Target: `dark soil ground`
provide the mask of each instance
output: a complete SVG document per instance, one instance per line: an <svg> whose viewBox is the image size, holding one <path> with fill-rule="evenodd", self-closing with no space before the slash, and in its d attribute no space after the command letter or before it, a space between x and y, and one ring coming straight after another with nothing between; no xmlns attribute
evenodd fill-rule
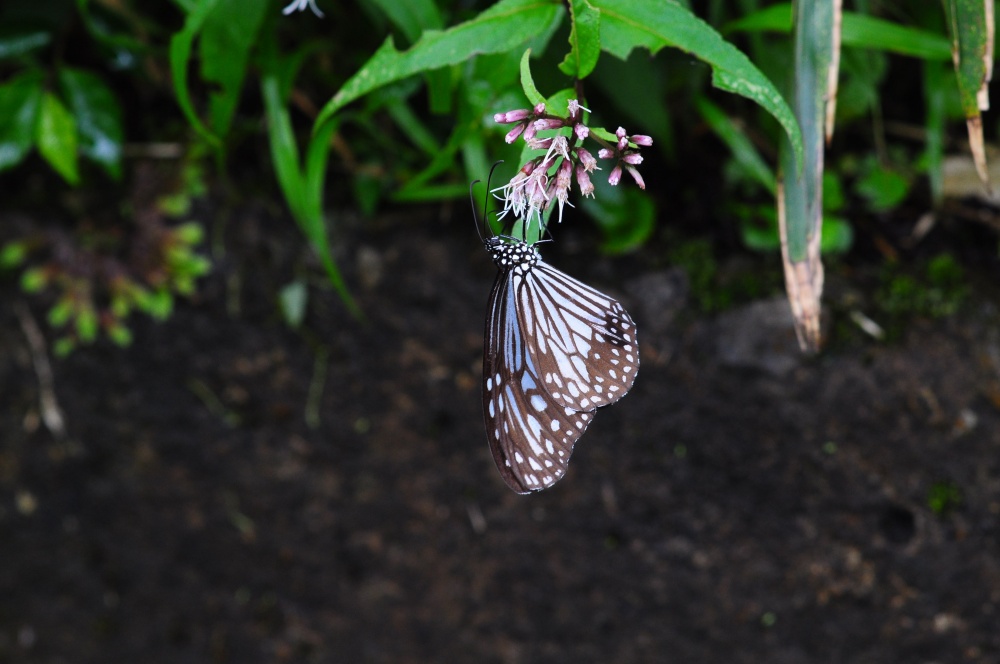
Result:
<svg viewBox="0 0 1000 664"><path fill-rule="evenodd" d="M716 316L698 315L686 302L682 275L656 263L654 248L639 257L587 261L597 253L569 235L546 247L547 260L620 298L638 323L643 364L631 394L598 414L577 448L567 476L550 491L519 497L506 488L492 464L481 419L480 374L483 320L494 269L467 221L392 219L338 237L343 267L369 322L353 321L316 271L304 330L289 330L276 312L276 292L309 257L291 223L252 205L226 216L215 271L166 323L135 319L135 342L123 351L103 342L54 362L54 384L68 433L55 438L40 421L38 380L13 301L24 298L12 283L4 285L0 324L0 661L16 663L179 662L772 662L1000 662L1000 321L992 294L975 290L963 315L943 320L912 319L898 342L883 344L859 335L810 360L799 357L787 324L761 303ZM830 270L828 292L850 292L849 277ZM27 301L45 333L43 305ZM319 422L306 426L312 403Z"/></svg>

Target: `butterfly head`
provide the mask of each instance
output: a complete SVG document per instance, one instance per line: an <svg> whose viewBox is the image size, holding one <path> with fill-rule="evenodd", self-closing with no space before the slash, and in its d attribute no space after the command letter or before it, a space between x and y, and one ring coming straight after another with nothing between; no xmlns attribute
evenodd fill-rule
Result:
<svg viewBox="0 0 1000 664"><path fill-rule="evenodd" d="M541 259L539 252L534 246L520 240L509 241L502 237L495 236L486 240L485 245L497 267L502 270L510 270L518 267L529 268L538 263Z"/></svg>

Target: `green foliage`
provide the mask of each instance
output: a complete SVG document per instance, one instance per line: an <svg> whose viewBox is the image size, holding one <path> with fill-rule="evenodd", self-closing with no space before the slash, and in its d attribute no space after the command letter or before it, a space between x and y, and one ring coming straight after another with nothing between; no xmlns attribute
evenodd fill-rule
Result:
<svg viewBox="0 0 1000 664"><path fill-rule="evenodd" d="M962 491L956 483L949 481L939 481L934 483L928 488L926 500L927 506L935 515L940 516L946 515L961 506L963 499Z"/></svg>
<svg viewBox="0 0 1000 664"><path fill-rule="evenodd" d="M634 188L612 187L601 177L594 182L596 195L592 198L583 198L580 202L581 208L592 218L603 235L602 250L612 254L625 253L643 245L655 229L655 206L650 198Z"/></svg>
<svg viewBox="0 0 1000 664"><path fill-rule="evenodd" d="M54 346L56 355L64 356L80 346L94 343L102 334L118 345L128 345L133 338L126 321L134 311L162 320L169 318L176 295L189 296L194 292L195 281L210 271L210 261L195 252L204 237L203 227L194 221L171 227L151 227L142 243L150 245L151 255L140 262L149 268L144 272L114 258L83 247L104 245L104 239L93 236L80 238L74 256L47 255L47 243L10 242L0 247L0 274L20 271L20 286L26 293L51 295L54 300L47 313L47 323L61 333Z"/></svg>
<svg viewBox="0 0 1000 664"><path fill-rule="evenodd" d="M968 299L969 290L964 269L950 254L940 254L932 259L916 274L905 273L890 265L884 269L881 284L875 296L881 310L890 315L892 320L888 328L891 336L896 336L909 319L915 316L934 318L942 318L954 315Z"/></svg>
<svg viewBox="0 0 1000 664"><path fill-rule="evenodd" d="M835 173L828 171L823 176L823 223L821 228L820 245L822 254L831 255L846 253L853 245L853 230L849 222L842 216L845 211L846 203L839 178ZM750 249L763 252L776 252L780 250L780 241L777 214L773 206L769 204L754 205L734 204L729 207L738 221L743 242Z"/></svg>
<svg viewBox="0 0 1000 664"><path fill-rule="evenodd" d="M724 310L739 303L769 295L779 288L780 274L776 265L773 273L751 266L723 269L717 260L711 241L707 237L675 242L667 257L670 264L683 269L688 279L690 295L696 307L703 312L715 312Z"/></svg>
<svg viewBox="0 0 1000 664"><path fill-rule="evenodd" d="M68 184L77 185L82 181L78 160L83 157L101 166L111 177L118 179L121 174L121 150L124 139L122 112L117 98L102 78L95 73L65 64L46 65L43 56L64 26L57 23L42 29L25 19L4 22L4 31L0 38L0 71L12 68L16 73L0 85L0 140L0 172L21 164L33 147Z"/></svg>

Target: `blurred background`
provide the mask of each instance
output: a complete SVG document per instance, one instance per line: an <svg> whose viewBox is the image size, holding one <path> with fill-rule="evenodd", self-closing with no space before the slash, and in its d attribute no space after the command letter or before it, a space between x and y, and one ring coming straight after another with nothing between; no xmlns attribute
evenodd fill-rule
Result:
<svg viewBox="0 0 1000 664"><path fill-rule="evenodd" d="M481 370L485 305L495 273L469 209L469 184L502 158L493 187L510 180L527 154L492 115L529 106L520 63L530 46L533 85L548 95L575 85L563 69L571 15L561 4L500 3L525 24L498 23L495 39L453 61L432 48L499 12L484 2L284 2L254 1L7 0L0 9L0 652L9 662L414 662L443 661L1000 662L1000 338L996 292L999 211L970 154L969 123L951 57L946 4L846 2L835 124L822 175L823 349L815 355L800 352L784 280L775 198L781 128L770 111L715 88L703 57L676 49L634 49L623 60L607 47L581 84L594 126L653 136L640 167L646 190L627 177L608 187L609 168L594 173L595 199L576 196L542 250L547 262L620 300L638 324L642 365L628 398L596 414L562 481L542 493L518 497L498 477L483 430ZM782 90L788 90L794 41L789 5L749 1L686 4ZM990 167L998 126L989 112L980 117ZM571 3L578 17L597 6L607 27L614 2Z"/></svg>

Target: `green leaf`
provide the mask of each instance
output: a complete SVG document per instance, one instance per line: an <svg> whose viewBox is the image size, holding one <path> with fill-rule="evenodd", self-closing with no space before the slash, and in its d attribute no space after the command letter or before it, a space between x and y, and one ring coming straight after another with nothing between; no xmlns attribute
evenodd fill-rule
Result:
<svg viewBox="0 0 1000 664"><path fill-rule="evenodd" d="M654 66L647 53L637 50L632 53L627 61L609 57L601 59L588 81L588 90L593 86L601 91L609 106L602 108L602 116L609 117L613 113L620 118L619 123L626 127L631 125L642 127L642 133L656 137L656 149L672 156L674 151L674 124L670 120L671 106L663 101L674 93L668 86L665 68Z"/></svg>
<svg viewBox="0 0 1000 664"><path fill-rule="evenodd" d="M867 48L930 60L950 60L950 51L947 40L941 35L916 28L901 25L875 17L855 13L845 12L843 16L842 41L843 46Z"/></svg>
<svg viewBox="0 0 1000 664"><path fill-rule="evenodd" d="M194 222L189 222L178 226L174 229L174 233L178 240L189 246L200 244L204 237L204 230L201 224Z"/></svg>
<svg viewBox="0 0 1000 664"><path fill-rule="evenodd" d="M773 172L741 127L737 126L722 110L703 97L698 97L696 101L696 108L712 130L729 148L738 166L750 179L757 182L773 194L775 190L775 178Z"/></svg>
<svg viewBox="0 0 1000 664"><path fill-rule="evenodd" d="M271 8L268 2L242 0L217 0L213 9L206 19L199 40L202 78L212 87L209 97L209 114L211 127L216 135L222 137L227 134L234 114L240 99L250 53L256 41L266 11Z"/></svg>
<svg viewBox="0 0 1000 664"><path fill-rule="evenodd" d="M8 169L19 163L30 151L34 138L43 91L43 75L41 71L30 70L19 75L0 86L0 118L4 118L5 122L0 122L0 170Z"/></svg>
<svg viewBox="0 0 1000 664"><path fill-rule="evenodd" d="M76 333L79 339L84 343L92 343L96 338L99 329L97 312L90 306L85 306L78 312L75 323Z"/></svg>
<svg viewBox="0 0 1000 664"><path fill-rule="evenodd" d="M443 31L428 30L413 47L403 52L397 51L390 36L372 57L325 105L314 125L314 134L328 122L336 112L349 103L380 87L418 73L464 62L479 54L503 52L513 50L548 30L553 23L562 16L562 6L536 0L502 0L476 18Z"/></svg>
<svg viewBox="0 0 1000 664"><path fill-rule="evenodd" d="M26 243L22 241L12 241L3 245L0 249L0 269L8 270L19 266L24 262L28 252Z"/></svg>
<svg viewBox="0 0 1000 664"><path fill-rule="evenodd" d="M803 155L802 137L794 116L786 101L767 77L759 71L741 51L726 41L709 25L673 0L651 3L628 0L590 0L601 13L601 40L603 49L623 60L627 59L631 51L638 46L646 47L653 55L666 46L678 48L708 63L712 68L714 86L745 97L759 104L781 124L791 144L796 163L801 166Z"/></svg>
<svg viewBox="0 0 1000 664"><path fill-rule="evenodd" d="M48 30L4 31L0 36L0 60L17 57L46 46L51 42L52 36Z"/></svg>
<svg viewBox="0 0 1000 664"><path fill-rule="evenodd" d="M597 63L600 53L601 46L600 37L600 11L596 9L586 0L570 0L569 5L571 20L571 30L569 39L570 51L559 66L560 70L567 75L579 79L586 78L593 70Z"/></svg>
<svg viewBox="0 0 1000 664"><path fill-rule="evenodd" d="M57 357L63 358L69 355L76 348L76 342L73 337L65 336L56 340L53 344L53 354Z"/></svg>
<svg viewBox="0 0 1000 664"><path fill-rule="evenodd" d="M634 187L614 186L608 185L606 177L594 178L595 194L594 198L583 198L579 203L584 212L594 220L604 236L601 246L602 252L620 254L634 249L642 245L650 236L654 230L656 213L655 206L649 196Z"/></svg>
<svg viewBox="0 0 1000 664"><path fill-rule="evenodd" d="M846 252L852 247L854 236L853 229L846 219L835 216L825 216L821 233L821 254L841 254Z"/></svg>
<svg viewBox="0 0 1000 664"><path fill-rule="evenodd" d="M520 63L520 74L522 90L533 107L545 101L545 97L536 89L530 69L530 60L531 50L529 47L523 54Z"/></svg>
<svg viewBox="0 0 1000 664"><path fill-rule="evenodd" d="M977 171L984 185L989 187L989 179L981 113L989 108L989 96L988 85L992 74L994 34L994 13L993 0L945 0L948 27L952 42L952 51L962 106L966 119L970 146Z"/></svg>
<svg viewBox="0 0 1000 664"><path fill-rule="evenodd" d="M35 139L41 154L60 175L70 184L76 185L79 181L77 146L78 136L74 118L58 98L47 92L42 95L40 118L35 128Z"/></svg>
<svg viewBox="0 0 1000 664"><path fill-rule="evenodd" d="M385 108L405 136L415 145L430 156L436 155L441 149L437 139L418 114L411 109L407 100L396 97L386 101Z"/></svg>
<svg viewBox="0 0 1000 664"><path fill-rule="evenodd" d="M411 44L415 42L425 30L441 29L444 24L440 13L433 0L407 0L402 2L398 0L371 0L371 2L380 8L394 25L401 30Z"/></svg>
<svg viewBox="0 0 1000 664"><path fill-rule="evenodd" d="M980 110L988 109L988 101L984 102L986 86L988 79L988 70L985 58L988 52L988 39L992 38L987 29L987 21L985 12L986 0L946 0L945 4L955 63L963 109L967 118L979 116Z"/></svg>
<svg viewBox="0 0 1000 664"><path fill-rule="evenodd" d="M938 208L943 200L943 178L944 146L946 115L945 106L945 65L933 62L926 62L923 68L923 83L925 114L924 122L926 138L925 150L924 154L933 203Z"/></svg>
<svg viewBox="0 0 1000 664"><path fill-rule="evenodd" d="M832 17L833 5L829 0L801 5L795 40L794 101L796 117L801 128L805 147L805 169L797 172L790 163L782 163L785 187L788 228L788 257L794 263L806 261L810 243L819 241L822 221L822 181L825 141L824 137L828 71L833 55Z"/></svg>
<svg viewBox="0 0 1000 664"><path fill-rule="evenodd" d="M203 124L194 107L188 88L188 66L194 41L212 12L219 0L202 0L189 11L183 28L171 38L169 56L172 78L178 103L192 128L216 148L221 146L221 140Z"/></svg>
<svg viewBox="0 0 1000 664"><path fill-rule="evenodd" d="M793 101L796 117L801 128L804 147L804 168L798 168L793 157L793 148L786 140L781 143L780 157L783 187L779 187L779 224L786 285L800 347L808 352L817 350L820 343L820 301L823 285L823 268L820 257L821 252L823 173L827 103L832 103L827 87L837 42L834 27L838 22L834 0L818 0L798 5L794 45L794 72Z"/></svg>
<svg viewBox="0 0 1000 664"><path fill-rule="evenodd" d="M20 283L22 290L28 293L36 293L42 290L48 283L49 279L46 272L43 268L31 268L26 270L22 273Z"/></svg>
<svg viewBox="0 0 1000 664"><path fill-rule="evenodd" d="M869 207L876 212L881 212L893 209L909 194L909 182L903 175L874 164L872 169L860 179L855 186L857 193L868 199Z"/></svg>
<svg viewBox="0 0 1000 664"><path fill-rule="evenodd" d="M170 315L173 309L174 300L170 291L166 288L160 288L148 294L148 297L144 298L140 304L152 318L159 320L166 320Z"/></svg>
<svg viewBox="0 0 1000 664"><path fill-rule="evenodd" d="M74 303L72 299L64 297L50 308L47 315L47 319L50 326L57 328L66 325L72 316L74 311Z"/></svg>
<svg viewBox="0 0 1000 664"><path fill-rule="evenodd" d="M66 99L75 118L79 137L80 153L103 166L113 178L118 179L121 175L122 144L124 139L121 110L113 93L98 76L82 70L65 68L59 71L59 79Z"/></svg>
<svg viewBox="0 0 1000 664"><path fill-rule="evenodd" d="M736 211L739 221L741 238L745 246L754 251L767 252L778 250L780 246L780 240L777 216L773 205L767 206L740 206Z"/></svg>
<svg viewBox="0 0 1000 664"><path fill-rule="evenodd" d="M842 45L890 52L930 60L949 60L951 56L948 40L941 35L859 13L844 12L842 18L842 28L841 41ZM747 32L775 31L788 34L792 29L792 4L784 3L770 6L724 26L723 33L740 31Z"/></svg>
<svg viewBox="0 0 1000 664"><path fill-rule="evenodd" d="M107 326L106 333L112 342L121 347L126 347L132 344L133 338L131 331L125 326L119 323L115 323Z"/></svg>
<svg viewBox="0 0 1000 664"><path fill-rule="evenodd" d="M295 220L321 259L330 281L352 314L359 317L361 313L349 291L332 256L322 208L326 166L328 162L330 140L340 122L330 122L311 138L306 157L304 172L299 168L299 152L292 128L288 107L282 97L278 71L280 64L276 59L267 59L261 85L267 120L269 144L279 183Z"/></svg>

